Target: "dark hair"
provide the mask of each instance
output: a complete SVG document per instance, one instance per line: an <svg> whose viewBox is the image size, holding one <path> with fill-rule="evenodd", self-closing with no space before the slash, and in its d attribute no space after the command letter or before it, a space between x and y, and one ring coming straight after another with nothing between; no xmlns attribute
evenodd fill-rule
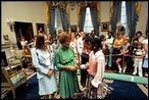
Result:
<svg viewBox="0 0 149 100"><path fill-rule="evenodd" d="M101 34L100 39L102 42L105 38L105 36L103 35L102 36Z"/></svg>
<svg viewBox="0 0 149 100"><path fill-rule="evenodd" d="M40 49L45 50L45 44L44 40L45 42L44 35L40 33L36 35L36 43L35 47L36 49Z"/></svg>
<svg viewBox="0 0 149 100"><path fill-rule="evenodd" d="M77 32L75 35L75 39L76 38L79 36L80 38L80 36Z"/></svg>
<svg viewBox="0 0 149 100"><path fill-rule="evenodd" d="M137 34L143 35L142 34L142 32L141 31L137 31L136 35Z"/></svg>
<svg viewBox="0 0 149 100"><path fill-rule="evenodd" d="M91 33L95 33L95 30L92 30Z"/></svg>
<svg viewBox="0 0 149 100"><path fill-rule="evenodd" d="M139 41L138 38L134 38L133 41Z"/></svg>
<svg viewBox="0 0 149 100"><path fill-rule="evenodd" d="M113 36L113 32L112 31L108 31L109 34L110 32L111 36Z"/></svg>
<svg viewBox="0 0 149 100"><path fill-rule="evenodd" d="M96 46L97 48L102 49L102 46L101 39L96 38L92 40L92 48Z"/></svg>
<svg viewBox="0 0 149 100"><path fill-rule="evenodd" d="M141 49L143 49L143 44L139 42L138 41L137 46L140 45L141 45Z"/></svg>
<svg viewBox="0 0 149 100"><path fill-rule="evenodd" d="M88 35L90 34L85 34L85 37L83 39L85 43L90 44L91 44L92 40L92 38Z"/></svg>

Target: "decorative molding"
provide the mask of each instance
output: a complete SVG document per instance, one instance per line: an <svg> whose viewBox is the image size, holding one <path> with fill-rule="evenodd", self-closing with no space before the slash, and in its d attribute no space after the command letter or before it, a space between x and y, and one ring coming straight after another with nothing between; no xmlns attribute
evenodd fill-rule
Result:
<svg viewBox="0 0 149 100"><path fill-rule="evenodd" d="M90 4L90 8L93 9L97 9L97 1L91 1Z"/></svg>
<svg viewBox="0 0 149 100"><path fill-rule="evenodd" d="M87 7L87 3L89 2L86 1L81 1L77 3L80 7L82 10L82 8L86 8Z"/></svg>
<svg viewBox="0 0 149 100"><path fill-rule="evenodd" d="M48 2L50 6L50 7L55 8L59 7L58 8L66 9L67 5L69 2L70 1L50 1Z"/></svg>

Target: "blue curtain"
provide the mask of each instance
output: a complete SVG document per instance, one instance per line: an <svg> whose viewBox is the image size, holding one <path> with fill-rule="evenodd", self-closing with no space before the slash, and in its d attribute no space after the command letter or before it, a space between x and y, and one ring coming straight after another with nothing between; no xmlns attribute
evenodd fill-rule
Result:
<svg viewBox="0 0 149 100"><path fill-rule="evenodd" d="M118 22L119 20L120 22L120 16L121 12L120 8L121 10L121 1L114 1L113 14L112 13L111 24L111 29L114 34L114 37L116 37L116 33L115 35L116 30L116 26Z"/></svg>
<svg viewBox="0 0 149 100"><path fill-rule="evenodd" d="M56 33L55 24L55 8L51 7L49 9L49 30L52 37L55 37Z"/></svg>
<svg viewBox="0 0 149 100"><path fill-rule="evenodd" d="M91 7L90 9L91 13L91 17L94 29L97 36L99 36L99 26L98 15L97 8L92 9Z"/></svg>
<svg viewBox="0 0 149 100"><path fill-rule="evenodd" d="M59 8L61 18L63 30L66 31L68 31L69 24L68 23L66 15L65 9Z"/></svg>
<svg viewBox="0 0 149 100"><path fill-rule="evenodd" d="M136 29L136 22L138 21L138 17L136 13L136 6L135 8L136 4L136 1L127 1L126 4L126 9L127 17L127 21L129 32L128 34L131 41L133 37L134 37Z"/></svg>
<svg viewBox="0 0 149 100"><path fill-rule="evenodd" d="M79 25L80 31L83 31L85 22L86 14L86 7L82 7L84 8L81 8L80 13L80 19L79 17L80 21L79 19Z"/></svg>

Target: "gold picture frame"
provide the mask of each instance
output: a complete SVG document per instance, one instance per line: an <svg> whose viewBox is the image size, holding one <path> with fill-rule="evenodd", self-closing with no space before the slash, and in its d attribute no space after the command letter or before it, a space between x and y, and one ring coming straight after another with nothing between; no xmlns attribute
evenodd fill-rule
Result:
<svg viewBox="0 0 149 100"><path fill-rule="evenodd" d="M101 22L101 32L108 32L109 30L109 22Z"/></svg>

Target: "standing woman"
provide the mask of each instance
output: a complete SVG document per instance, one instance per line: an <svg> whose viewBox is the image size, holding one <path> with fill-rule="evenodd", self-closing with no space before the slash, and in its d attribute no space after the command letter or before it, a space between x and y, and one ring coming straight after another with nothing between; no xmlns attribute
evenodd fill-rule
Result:
<svg viewBox="0 0 149 100"><path fill-rule="evenodd" d="M107 62L110 69L112 66L112 56L113 48L112 48L114 40L113 33L109 31L107 36L106 39L106 44L108 48L110 54L109 55L107 58Z"/></svg>
<svg viewBox="0 0 149 100"><path fill-rule="evenodd" d="M60 38L60 42L61 44L57 51L56 52L56 65L59 70L59 75L60 73L59 80L59 93L60 97L64 99L65 98L70 98L75 94L73 93L77 93L79 89L78 88L77 71L78 67L79 66L75 65L75 54L72 48L69 46L71 41L71 36L69 34L63 33Z"/></svg>
<svg viewBox="0 0 149 100"><path fill-rule="evenodd" d="M54 72L54 56L53 52L50 51L46 44L47 40L46 36L44 34L38 33L40 34L37 34L35 47L36 48L32 49L32 58L34 67L37 69L37 76L39 84L39 95L41 96L45 96L47 98L53 94L57 91L57 86L55 77Z"/></svg>

